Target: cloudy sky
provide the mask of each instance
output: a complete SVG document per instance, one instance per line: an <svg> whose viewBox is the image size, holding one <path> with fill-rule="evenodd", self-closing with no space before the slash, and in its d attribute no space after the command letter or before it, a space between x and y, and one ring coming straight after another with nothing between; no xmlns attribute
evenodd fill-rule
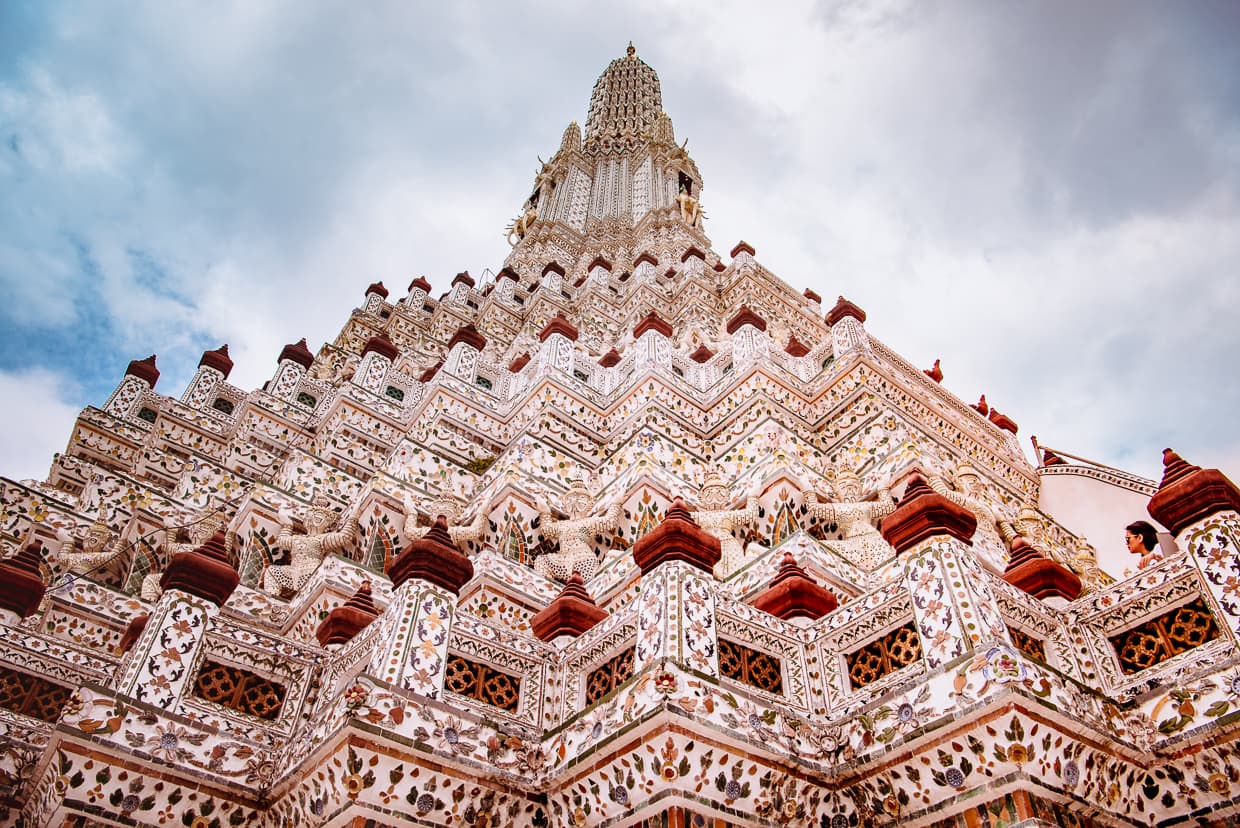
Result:
<svg viewBox="0 0 1240 828"><path fill-rule="evenodd" d="M778 2L728 2L626 3L623 11L544 2L509 4L366 2L59 3L9 0L0 11L0 475L42 478L82 405L102 405L130 359L159 353L160 391L179 396L203 350L227 342L237 365L231 381L250 389L270 376L281 345L305 336L313 349L333 337L369 282L382 279L397 294L418 274L442 291L457 271L497 270L507 250L502 232L569 120L583 121L593 80L630 41L661 76L665 106L703 173L707 232L722 253L743 237L757 248L758 260L797 288L812 287L830 303L842 293L867 310L869 331L923 367L941 357L946 387L971 402L981 393L1043 443L1153 477L1164 445L1240 479L1240 48L1240 2Z"/></svg>

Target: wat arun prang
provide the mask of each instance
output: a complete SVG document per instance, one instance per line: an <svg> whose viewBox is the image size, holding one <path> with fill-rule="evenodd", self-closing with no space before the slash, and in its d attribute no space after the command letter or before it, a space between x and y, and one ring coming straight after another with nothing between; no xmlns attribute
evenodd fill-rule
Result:
<svg viewBox="0 0 1240 828"><path fill-rule="evenodd" d="M373 283L334 340L312 352L303 339L279 352L270 381L252 392L230 385L227 347L205 353L184 394L164 396L155 357L133 361L104 405L83 410L45 482L0 480L4 560L0 581L0 790L4 825L525 826L1232 825L1240 808L1240 563L1240 490L1168 450L1160 484L1046 448L1027 460L1012 416L953 396L938 366L924 371L868 335L861 307L796 290L764 268L743 240L722 257L705 234L704 179L663 111L659 78L630 48L595 83L584 128L570 123L505 232L514 248L495 275L458 274L438 298L420 277L400 297ZM1162 535L1139 561L1117 545L1124 524L1146 512Z"/></svg>

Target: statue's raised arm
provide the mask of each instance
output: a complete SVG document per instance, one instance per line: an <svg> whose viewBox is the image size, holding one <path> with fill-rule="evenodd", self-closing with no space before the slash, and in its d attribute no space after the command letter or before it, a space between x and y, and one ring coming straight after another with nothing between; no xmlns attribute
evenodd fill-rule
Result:
<svg viewBox="0 0 1240 828"><path fill-rule="evenodd" d="M281 509L281 530L272 545L289 552L290 563L282 565L271 565L263 572L262 589L278 598L297 593L316 571L326 555L344 550L355 539L358 528L357 514L349 514L339 530L329 531L339 518L326 498L316 497L301 518L307 534L295 534L286 512Z"/></svg>

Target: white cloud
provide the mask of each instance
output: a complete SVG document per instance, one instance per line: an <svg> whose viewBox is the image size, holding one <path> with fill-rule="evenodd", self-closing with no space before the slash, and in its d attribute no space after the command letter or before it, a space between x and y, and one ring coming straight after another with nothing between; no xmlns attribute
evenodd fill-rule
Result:
<svg viewBox="0 0 1240 828"><path fill-rule="evenodd" d="M72 381L47 371L37 369L19 373L0 373L0 398L6 402L0 408L0 456L4 463L3 475L15 479L45 479L54 453L64 451L79 409L62 398L61 391L70 392L64 396L72 395Z"/></svg>

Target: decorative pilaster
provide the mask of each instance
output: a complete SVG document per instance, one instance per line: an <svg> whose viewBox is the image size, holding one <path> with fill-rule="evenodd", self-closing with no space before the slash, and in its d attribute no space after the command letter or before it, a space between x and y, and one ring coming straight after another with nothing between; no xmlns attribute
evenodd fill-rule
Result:
<svg viewBox="0 0 1240 828"><path fill-rule="evenodd" d="M900 555L906 556L905 584L912 598L914 617L923 648L923 656L929 669L935 669L968 651L984 640L995 640L1011 645L989 582L989 576L969 546L976 527L976 517L966 509L933 491L920 475L912 477L897 509L883 520L881 533Z"/></svg>
<svg viewBox="0 0 1240 828"><path fill-rule="evenodd" d="M1172 449L1164 449L1164 475L1158 490L1149 502L1148 511L1152 518L1168 528L1175 537L1178 546L1201 572L1213 598L1227 617L1218 621L1230 630L1234 640L1240 640L1240 489L1217 469L1206 469L1187 463Z"/></svg>
<svg viewBox="0 0 1240 828"><path fill-rule="evenodd" d="M431 287L430 283L423 277L419 277L411 281L406 297L402 300L405 305L415 310L421 310L425 303Z"/></svg>
<svg viewBox="0 0 1240 828"><path fill-rule="evenodd" d="M240 577L228 560L225 544L225 533L217 531L201 548L174 555L160 581L164 591L152 611L135 645L124 661L118 687L119 693L145 703L172 711L194 683L191 668L195 665L209 622L239 583Z"/></svg>
<svg viewBox="0 0 1240 828"><path fill-rule="evenodd" d="M740 240L732 249L729 254L733 260L733 264L739 267L752 267L754 264L755 249L744 240Z"/></svg>
<svg viewBox="0 0 1240 828"><path fill-rule="evenodd" d="M479 355L486 346L487 340L471 322L458 329L449 342L447 355L444 362L443 370L447 373L472 382L475 372Z"/></svg>
<svg viewBox="0 0 1240 828"><path fill-rule="evenodd" d="M660 317L655 311L651 310L633 329L636 353L636 367L643 368L653 365L670 365L671 354L670 339L673 333L673 327Z"/></svg>
<svg viewBox="0 0 1240 828"><path fill-rule="evenodd" d="M409 544L403 553L392 561L388 569L394 588L392 601L378 623L382 624L367 673L388 683L409 689L429 698L439 698L443 689L449 634L454 620L460 588L473 577L473 564L454 545L448 532L446 519L440 516L425 535Z"/></svg>
<svg viewBox="0 0 1240 828"><path fill-rule="evenodd" d="M664 660L674 661L711 676L718 675L718 650L712 570L721 558L721 543L693 521L682 499L677 496L664 520L634 544L632 556L642 573L638 603L638 629L634 669L638 671Z"/></svg>
<svg viewBox="0 0 1240 828"><path fill-rule="evenodd" d="M868 337L864 329L866 315L863 310L840 295L836 304L825 316L825 321L831 328L832 342L834 355L837 360L856 352L867 352L871 350Z"/></svg>
<svg viewBox="0 0 1240 828"><path fill-rule="evenodd" d="M309 351L306 340L303 338L297 342L284 346L279 356L277 370L268 385L268 392L281 399L291 399L314 360L314 355Z"/></svg>
<svg viewBox="0 0 1240 828"><path fill-rule="evenodd" d="M377 394L382 394L387 377L393 363L399 354L397 346L382 333L370 338L363 347L361 361L353 379L354 383Z"/></svg>
<svg viewBox="0 0 1240 828"><path fill-rule="evenodd" d="M145 393L153 389L160 375L156 365L156 355L152 355L143 360L134 360L130 362L122 379L105 404L104 409L107 413L122 419L136 416Z"/></svg>
<svg viewBox="0 0 1240 828"><path fill-rule="evenodd" d="M732 338L732 353L736 367L740 368L753 362L768 351L769 340L765 337L761 337L757 334L766 330L767 324L763 318L746 306L742 307L727 324L726 331Z"/></svg>
<svg viewBox="0 0 1240 828"><path fill-rule="evenodd" d="M504 268L497 274L494 291L495 298L500 301L511 303L514 299L514 292L519 282L519 276L509 268Z"/></svg>
<svg viewBox="0 0 1240 828"><path fill-rule="evenodd" d="M571 375L573 369L574 343L579 337L578 329L560 314L550 320L539 334L540 345L539 354L540 373L544 373L551 368Z"/></svg>
<svg viewBox="0 0 1240 828"><path fill-rule="evenodd" d="M545 267L540 282L542 289L548 290L558 295L563 289L563 281L565 273L564 269L554 262L552 262Z"/></svg>
<svg viewBox="0 0 1240 828"><path fill-rule="evenodd" d="M453 279L451 283L451 287L448 299L452 302L459 304L465 304L469 296L470 291L475 285L475 279L466 271L457 274Z"/></svg>
<svg viewBox="0 0 1240 828"><path fill-rule="evenodd" d="M229 355L227 343L216 350L204 352L200 360L198 369L181 399L182 403L194 409L201 409L211 398L218 385L226 380L232 369L234 364Z"/></svg>
<svg viewBox="0 0 1240 828"><path fill-rule="evenodd" d="M363 310L368 313L378 316L389 293L381 281L372 284L367 287L364 298Z"/></svg>

